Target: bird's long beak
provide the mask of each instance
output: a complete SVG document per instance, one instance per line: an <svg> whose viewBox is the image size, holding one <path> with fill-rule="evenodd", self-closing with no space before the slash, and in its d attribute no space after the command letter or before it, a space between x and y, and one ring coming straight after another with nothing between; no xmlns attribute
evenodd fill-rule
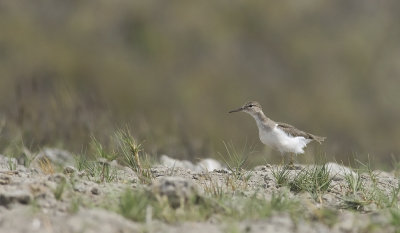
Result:
<svg viewBox="0 0 400 233"><path fill-rule="evenodd" d="M244 110L244 108L242 107L239 108L234 110L229 111L229 113L239 112Z"/></svg>

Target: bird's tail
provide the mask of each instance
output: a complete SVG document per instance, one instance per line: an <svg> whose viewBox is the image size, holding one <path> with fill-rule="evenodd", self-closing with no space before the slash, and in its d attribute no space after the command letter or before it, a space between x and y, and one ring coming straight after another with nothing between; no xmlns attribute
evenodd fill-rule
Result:
<svg viewBox="0 0 400 233"><path fill-rule="evenodd" d="M309 135L313 138L312 139L316 141L320 144L327 138L325 137L324 137L313 135Z"/></svg>

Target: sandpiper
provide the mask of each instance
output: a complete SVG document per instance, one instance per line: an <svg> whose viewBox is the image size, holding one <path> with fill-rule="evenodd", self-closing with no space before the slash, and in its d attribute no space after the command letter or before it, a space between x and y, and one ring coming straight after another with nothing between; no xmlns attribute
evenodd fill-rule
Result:
<svg viewBox="0 0 400 233"><path fill-rule="evenodd" d="M250 101L239 108L228 112L231 113L243 111L251 115L255 120L257 124L259 131L259 136L262 143L267 145L281 152L282 156L285 153L291 153L290 164L293 165L293 155L301 154L304 153L304 149L308 143L312 141L316 141L321 144L325 139L324 137L317 136L300 130L289 124L276 122L265 116L259 103L254 101Z"/></svg>

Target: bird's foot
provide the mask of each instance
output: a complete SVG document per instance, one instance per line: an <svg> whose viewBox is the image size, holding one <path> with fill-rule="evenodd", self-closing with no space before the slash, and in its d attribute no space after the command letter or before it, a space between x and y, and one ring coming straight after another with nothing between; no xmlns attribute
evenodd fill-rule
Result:
<svg viewBox="0 0 400 233"><path fill-rule="evenodd" d="M290 170L296 170L296 166L294 165L293 160L289 160L291 161L287 164L287 168Z"/></svg>
<svg viewBox="0 0 400 233"><path fill-rule="evenodd" d="M287 166L289 170L300 170L302 169L301 166L297 165L294 164L294 156L295 155L291 154L289 162Z"/></svg>

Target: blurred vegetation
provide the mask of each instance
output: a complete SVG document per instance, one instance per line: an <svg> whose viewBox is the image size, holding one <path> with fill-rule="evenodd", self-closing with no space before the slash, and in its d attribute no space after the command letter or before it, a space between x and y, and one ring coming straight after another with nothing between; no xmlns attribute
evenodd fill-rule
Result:
<svg viewBox="0 0 400 233"><path fill-rule="evenodd" d="M4 123L0 130L0 151L21 138L28 147L56 146L77 152L86 150L92 134L105 144L116 128L128 124L150 153L156 155L166 153L171 156L192 159L224 152L223 140L240 145L247 141L256 144L259 161L280 161L279 153L268 151L258 140L257 128L252 119L244 114L228 115L227 111L249 100L257 100L263 105L265 113L272 119L290 123L315 134L329 137L324 146L315 146L311 153L326 153L327 157L348 163L355 157L363 160L369 155L376 164L387 165L400 154L400 41L400 13L400 1L317 1L313 0L295 1L153 1L92 1L6 0L0 2L0 122Z"/></svg>

